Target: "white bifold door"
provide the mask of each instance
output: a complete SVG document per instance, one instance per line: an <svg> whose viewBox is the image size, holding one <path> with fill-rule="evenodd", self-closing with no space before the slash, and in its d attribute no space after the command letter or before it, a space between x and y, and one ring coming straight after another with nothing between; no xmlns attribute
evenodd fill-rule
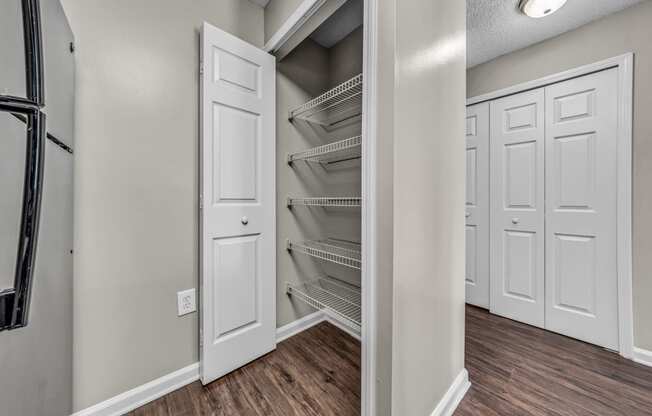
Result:
<svg viewBox="0 0 652 416"><path fill-rule="evenodd" d="M504 98L491 102L491 236L490 251L492 272L491 277L491 312L539 327L544 327L545 298L544 285L544 122L544 90L540 89Z"/></svg>
<svg viewBox="0 0 652 416"><path fill-rule="evenodd" d="M224 375L274 349L276 328L275 291L276 284L275 245L275 58L260 49L206 23L202 31L200 192L201 204L201 265L201 381L207 383Z"/></svg>
<svg viewBox="0 0 652 416"><path fill-rule="evenodd" d="M489 103L482 103L467 107L466 128L466 204L465 208L466 226L466 269L465 273L466 291L466 302L480 307L489 308L489 302L489 140Z"/></svg>
<svg viewBox="0 0 652 416"><path fill-rule="evenodd" d="M576 338L618 351L617 218L617 69L612 69L546 87L546 328Z"/></svg>
<svg viewBox="0 0 652 416"><path fill-rule="evenodd" d="M611 69L491 102L491 268L491 309L494 313L612 349L618 350L617 210L617 70Z"/></svg>

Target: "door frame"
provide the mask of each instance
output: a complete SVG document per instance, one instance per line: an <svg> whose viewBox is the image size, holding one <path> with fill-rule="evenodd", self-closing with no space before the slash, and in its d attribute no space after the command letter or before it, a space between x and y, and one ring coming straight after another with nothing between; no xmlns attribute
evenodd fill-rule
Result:
<svg viewBox="0 0 652 416"><path fill-rule="evenodd" d="M362 306L361 355L361 416L372 416L376 414L375 406L376 402L376 313L377 308L376 289L376 255L377 217L375 203L376 198L377 142L376 138L377 106L378 41L378 0L364 0L363 31L363 95L362 140L363 158L362 171L361 248L361 279L362 291L361 302ZM280 49L289 39L296 32L325 4L326 0L303 0L296 9L264 46L264 50L271 53Z"/></svg>
<svg viewBox="0 0 652 416"><path fill-rule="evenodd" d="M620 355L629 359L633 358L634 343L633 334L632 236L632 152L633 92L633 75L634 53L631 52L603 60L484 94L468 98L466 102L467 106L535 89L608 69L616 68L618 72L618 125L617 129L618 149L617 161L618 165L618 183L617 229L618 297L619 349Z"/></svg>

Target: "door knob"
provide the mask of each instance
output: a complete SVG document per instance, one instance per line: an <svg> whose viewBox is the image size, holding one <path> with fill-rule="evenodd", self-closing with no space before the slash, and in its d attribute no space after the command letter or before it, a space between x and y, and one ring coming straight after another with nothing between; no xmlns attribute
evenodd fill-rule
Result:
<svg viewBox="0 0 652 416"><path fill-rule="evenodd" d="M247 216L243 216L241 219L241 223L244 225L247 225L249 221Z"/></svg>
<svg viewBox="0 0 652 416"><path fill-rule="evenodd" d="M511 222L514 224L518 224L520 221L520 219L518 218L512 218Z"/></svg>

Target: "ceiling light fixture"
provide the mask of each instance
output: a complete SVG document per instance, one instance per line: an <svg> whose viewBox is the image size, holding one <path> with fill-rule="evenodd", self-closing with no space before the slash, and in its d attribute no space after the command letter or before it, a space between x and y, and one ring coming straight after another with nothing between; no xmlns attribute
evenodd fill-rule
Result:
<svg viewBox="0 0 652 416"><path fill-rule="evenodd" d="M559 9L565 4L567 0L520 0L519 7L522 12L528 16L534 18L539 18L547 16L552 14Z"/></svg>

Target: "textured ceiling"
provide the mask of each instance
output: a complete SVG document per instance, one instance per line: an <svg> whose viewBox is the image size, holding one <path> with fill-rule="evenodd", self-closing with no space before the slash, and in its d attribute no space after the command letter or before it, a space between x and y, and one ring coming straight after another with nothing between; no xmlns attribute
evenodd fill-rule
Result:
<svg viewBox="0 0 652 416"><path fill-rule="evenodd" d="M650 0L568 0L565 6L552 15L539 19L529 18L518 11L518 0L467 0L467 66L471 67L490 60L504 54L520 49L571 30L590 22L640 2Z"/></svg>

